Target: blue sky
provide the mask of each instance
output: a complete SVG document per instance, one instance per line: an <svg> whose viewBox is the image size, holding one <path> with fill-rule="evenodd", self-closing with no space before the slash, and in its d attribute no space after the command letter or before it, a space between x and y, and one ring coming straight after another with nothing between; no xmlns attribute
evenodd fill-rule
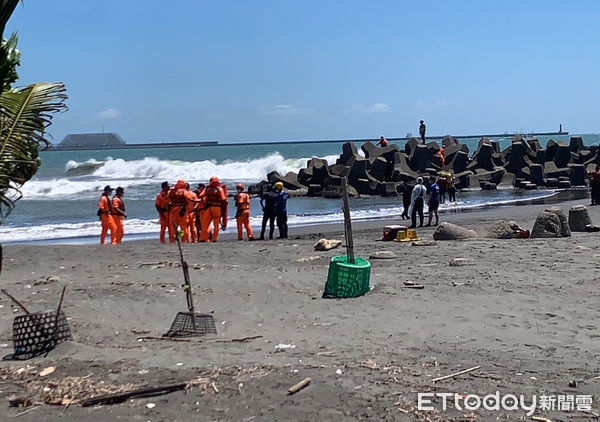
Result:
<svg viewBox="0 0 600 422"><path fill-rule="evenodd" d="M600 2L528 1L301 1L101 0L26 0L14 13L4 36L17 29L22 60L20 85L38 81L64 81L68 87L70 111L56 117L50 132L58 143L66 133L115 131L130 143L191 140L258 141L395 137L418 133L418 120L425 119L430 135L545 131L558 130L559 123L572 133L595 133L600 130L599 35Z"/></svg>

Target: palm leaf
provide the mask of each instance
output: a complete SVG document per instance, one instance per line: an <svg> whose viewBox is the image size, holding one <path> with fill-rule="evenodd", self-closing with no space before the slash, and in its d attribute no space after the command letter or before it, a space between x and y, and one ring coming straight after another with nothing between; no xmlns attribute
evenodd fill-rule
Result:
<svg viewBox="0 0 600 422"><path fill-rule="evenodd" d="M36 83L24 88L3 92L0 96L0 216L5 216L13 209L15 201L21 197L20 187L35 175L40 164L39 153L40 149L46 148L49 144L45 130L51 122L52 114L66 110L66 90L63 83Z"/></svg>
<svg viewBox="0 0 600 422"><path fill-rule="evenodd" d="M0 0L0 38L2 37L5 27L10 17L18 4L21 0Z"/></svg>

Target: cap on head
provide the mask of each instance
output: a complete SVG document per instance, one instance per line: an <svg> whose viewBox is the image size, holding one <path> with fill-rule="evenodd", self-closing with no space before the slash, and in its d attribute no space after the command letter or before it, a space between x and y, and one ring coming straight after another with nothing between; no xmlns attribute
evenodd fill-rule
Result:
<svg viewBox="0 0 600 422"><path fill-rule="evenodd" d="M165 181L161 183L161 188L167 188L169 187L169 183L166 181Z"/></svg>
<svg viewBox="0 0 600 422"><path fill-rule="evenodd" d="M104 192L108 192L113 190L113 189L110 185L106 185L104 188Z"/></svg>
<svg viewBox="0 0 600 422"><path fill-rule="evenodd" d="M216 176L214 176L210 178L209 183L212 186L216 186L220 185L220 181L218 177Z"/></svg>
<svg viewBox="0 0 600 422"><path fill-rule="evenodd" d="M179 180L178 180L174 187L175 190L184 189L186 188L186 184L187 184L185 180L181 179Z"/></svg>
<svg viewBox="0 0 600 422"><path fill-rule="evenodd" d="M421 125L423 122L424 124L424 120L420 120Z"/></svg>
<svg viewBox="0 0 600 422"><path fill-rule="evenodd" d="M245 186L244 185L243 183L239 183L236 185L236 189L238 189L243 190Z"/></svg>
<svg viewBox="0 0 600 422"><path fill-rule="evenodd" d="M416 180L417 183L419 184L423 183L423 179L422 177L418 177Z"/></svg>
<svg viewBox="0 0 600 422"><path fill-rule="evenodd" d="M122 193L124 193L124 188L119 186L119 187L116 188L116 192L117 194Z"/></svg>
<svg viewBox="0 0 600 422"><path fill-rule="evenodd" d="M283 186L284 186L282 182L277 182L274 184L274 188L279 190L283 190Z"/></svg>

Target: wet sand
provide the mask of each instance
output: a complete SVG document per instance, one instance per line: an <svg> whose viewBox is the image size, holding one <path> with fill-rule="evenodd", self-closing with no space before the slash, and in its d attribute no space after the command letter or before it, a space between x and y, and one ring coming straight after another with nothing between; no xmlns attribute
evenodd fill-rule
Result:
<svg viewBox="0 0 600 422"><path fill-rule="evenodd" d="M183 246L195 292L196 311L213 313L219 334L180 342L138 339L165 334L178 311L187 310L176 247L152 241L129 242L117 247L93 245L6 246L0 284L33 311L55 308L63 285L68 287L63 309L69 317L74 340L60 345L45 358L0 362L0 421L18 415L21 421L56 420L166 420L170 421L253 420L446 420L473 416L466 411L416 412L417 392L452 392L483 395L500 391L504 394L594 394L593 410L598 411L600 341L599 306L600 233L573 233L572 238L499 240L481 239L424 246L379 241L383 226L396 220L354 223L356 255L367 258L376 251L391 250L399 256L392 260L372 260L371 291L361 298L339 300L321 299L331 256L344 254L343 248L319 253L312 249L320 234L342 240L340 224L290 230L290 240L238 242L225 235L219 243ZM154 386L184 382L197 379L196 388L151 398L139 398L120 404L83 408L75 401L67 407L34 403L42 397L70 396L55 391L66 383L91 391L102 386ZM442 215L442 220L477 229L499 218L514 220L530 230L537 215L546 204L505 207ZM12 353L12 322L15 306L4 296L0 296L0 354ZM480 411L471 412L480 420L525 419L525 411ZM32 397L33 407L9 408L7 399L14 394ZM306 377L313 379L308 387L294 395L287 395L287 388ZM537 412L560 421L583 412ZM436 383L430 380L476 366L477 370ZM475 265L449 266L452 258L471 258ZM600 225L600 207L589 208L593 221ZM417 231L422 238L431 240L434 227ZM404 288L406 280L425 285L422 290ZM561 202L564 211L587 200ZM42 378L38 372L52 365L57 370Z"/></svg>

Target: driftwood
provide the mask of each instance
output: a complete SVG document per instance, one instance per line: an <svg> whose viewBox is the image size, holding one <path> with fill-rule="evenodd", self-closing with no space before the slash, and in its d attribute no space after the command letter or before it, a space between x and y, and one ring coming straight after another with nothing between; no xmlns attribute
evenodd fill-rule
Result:
<svg viewBox="0 0 600 422"><path fill-rule="evenodd" d="M192 339L180 338L169 337L149 336L144 336L142 337L138 337L137 340L156 340L169 341L190 342L191 340Z"/></svg>
<svg viewBox="0 0 600 422"><path fill-rule="evenodd" d="M288 389L288 394L290 395L294 394L298 392L310 384L312 380L309 376L296 384L292 386Z"/></svg>
<svg viewBox="0 0 600 422"><path fill-rule="evenodd" d="M246 342L250 340L261 338L264 336L260 335L255 335L253 336L245 337L241 338L223 339L224 340L218 339L215 341L219 342Z"/></svg>
<svg viewBox="0 0 600 422"><path fill-rule="evenodd" d="M435 382L455 377L481 368L481 365L463 370L455 373L440 377L432 379L431 382Z"/></svg>
<svg viewBox="0 0 600 422"><path fill-rule="evenodd" d="M121 403L131 398L137 398L157 396L166 394L177 391L184 390L188 384L188 382L155 387L145 387L132 390L127 392L111 394L85 399L80 402L82 407L87 407L96 405Z"/></svg>

